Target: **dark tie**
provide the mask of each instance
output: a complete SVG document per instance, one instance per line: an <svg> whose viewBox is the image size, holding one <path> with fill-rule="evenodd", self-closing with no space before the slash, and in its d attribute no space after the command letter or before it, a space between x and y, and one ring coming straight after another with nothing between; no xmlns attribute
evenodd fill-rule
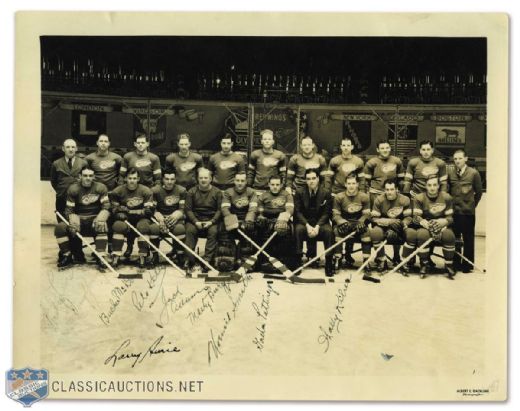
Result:
<svg viewBox="0 0 520 411"><path fill-rule="evenodd" d="M462 169L458 169L457 172L457 174L460 178L462 175Z"/></svg>
<svg viewBox="0 0 520 411"><path fill-rule="evenodd" d="M70 157L67 161L68 167L70 171L72 168L72 160Z"/></svg>

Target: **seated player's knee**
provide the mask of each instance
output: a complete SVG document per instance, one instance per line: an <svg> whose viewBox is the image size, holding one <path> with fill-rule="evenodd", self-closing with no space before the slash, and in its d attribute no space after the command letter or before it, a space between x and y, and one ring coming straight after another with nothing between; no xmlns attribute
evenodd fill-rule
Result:
<svg viewBox="0 0 520 411"><path fill-rule="evenodd" d="M122 234L126 234L128 230L128 228L125 222L121 221L115 221L113 225L112 226L112 231L115 233Z"/></svg>
<svg viewBox="0 0 520 411"><path fill-rule="evenodd" d="M417 244L420 245L427 241L429 238L430 240L430 235L429 231L423 228L421 228L417 230Z"/></svg>
<svg viewBox="0 0 520 411"><path fill-rule="evenodd" d="M54 235L57 237L63 237L67 236L67 225L63 222L59 222L55 227L54 231Z"/></svg>
<svg viewBox="0 0 520 411"><path fill-rule="evenodd" d="M186 234L196 235L198 232L197 228L194 224L190 223L187 223L185 227L185 230Z"/></svg>
<svg viewBox="0 0 520 411"><path fill-rule="evenodd" d="M176 224L174 228L172 233L176 236L183 235L186 233L185 226L184 224Z"/></svg>
<svg viewBox="0 0 520 411"><path fill-rule="evenodd" d="M377 226L377 227L372 228L369 233L370 233L370 237L372 241L376 243L382 241L384 237L384 233L382 228Z"/></svg>
<svg viewBox="0 0 520 411"><path fill-rule="evenodd" d="M142 235L150 234L150 224L147 220L143 219L141 219L137 224L136 228Z"/></svg>
<svg viewBox="0 0 520 411"><path fill-rule="evenodd" d="M159 236L160 234L160 228L158 224L157 224L154 223L149 225L149 234L153 236Z"/></svg>
<svg viewBox="0 0 520 411"><path fill-rule="evenodd" d="M441 241L443 245L455 245L455 235L451 229L448 228L444 230L443 231L441 235Z"/></svg>
<svg viewBox="0 0 520 411"><path fill-rule="evenodd" d="M415 245L417 241L417 232L415 229L409 228L405 230L405 239L407 243L411 245Z"/></svg>

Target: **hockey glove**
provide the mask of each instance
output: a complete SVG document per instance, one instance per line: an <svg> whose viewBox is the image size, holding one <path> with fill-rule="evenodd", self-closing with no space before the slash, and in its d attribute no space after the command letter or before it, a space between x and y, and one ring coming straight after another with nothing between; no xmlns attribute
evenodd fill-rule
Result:
<svg viewBox="0 0 520 411"><path fill-rule="evenodd" d="M252 221L247 221L247 220L242 223L243 230L249 233L255 232L254 231L255 227L255 223Z"/></svg>
<svg viewBox="0 0 520 411"><path fill-rule="evenodd" d="M352 224L347 221L337 226L337 230L339 235L343 237L349 234L352 230L353 229Z"/></svg>
<svg viewBox="0 0 520 411"><path fill-rule="evenodd" d="M128 215L125 213L123 212L119 212L114 215L115 220L124 221L126 221L128 219Z"/></svg>
<svg viewBox="0 0 520 411"><path fill-rule="evenodd" d="M264 230L266 229L268 224L268 220L265 216L261 215L260 214L257 218L256 223L259 229Z"/></svg>
<svg viewBox="0 0 520 411"><path fill-rule="evenodd" d="M288 224L286 221L282 220L277 220L275 224L274 225L274 230L278 235L283 237L284 236L288 235L290 233L290 229Z"/></svg>

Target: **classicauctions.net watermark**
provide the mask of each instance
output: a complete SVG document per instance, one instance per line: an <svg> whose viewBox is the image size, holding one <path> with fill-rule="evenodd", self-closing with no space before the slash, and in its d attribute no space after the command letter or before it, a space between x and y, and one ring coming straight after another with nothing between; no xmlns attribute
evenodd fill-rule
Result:
<svg viewBox="0 0 520 411"><path fill-rule="evenodd" d="M85 392L116 393L122 393L126 392L131 393L198 393L202 392L204 380L180 380L176 381L172 380L111 380L72 380L68 381L58 380L50 382L50 391L57 393L81 393Z"/></svg>

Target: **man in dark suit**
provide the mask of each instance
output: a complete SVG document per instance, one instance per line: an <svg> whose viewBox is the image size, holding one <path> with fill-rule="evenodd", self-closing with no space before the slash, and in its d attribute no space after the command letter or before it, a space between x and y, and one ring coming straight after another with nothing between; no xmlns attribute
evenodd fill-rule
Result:
<svg viewBox="0 0 520 411"><path fill-rule="evenodd" d="M305 175L306 187L299 188L296 192L295 199L295 228L296 250L296 258L298 265L301 265L303 250L303 241L308 240L323 241L325 248L330 247L333 243L333 233L330 220L332 205L332 198L330 192L320 185L320 175L316 169L307 169ZM327 276L333 276L333 252L326 254L325 263L325 272Z"/></svg>

